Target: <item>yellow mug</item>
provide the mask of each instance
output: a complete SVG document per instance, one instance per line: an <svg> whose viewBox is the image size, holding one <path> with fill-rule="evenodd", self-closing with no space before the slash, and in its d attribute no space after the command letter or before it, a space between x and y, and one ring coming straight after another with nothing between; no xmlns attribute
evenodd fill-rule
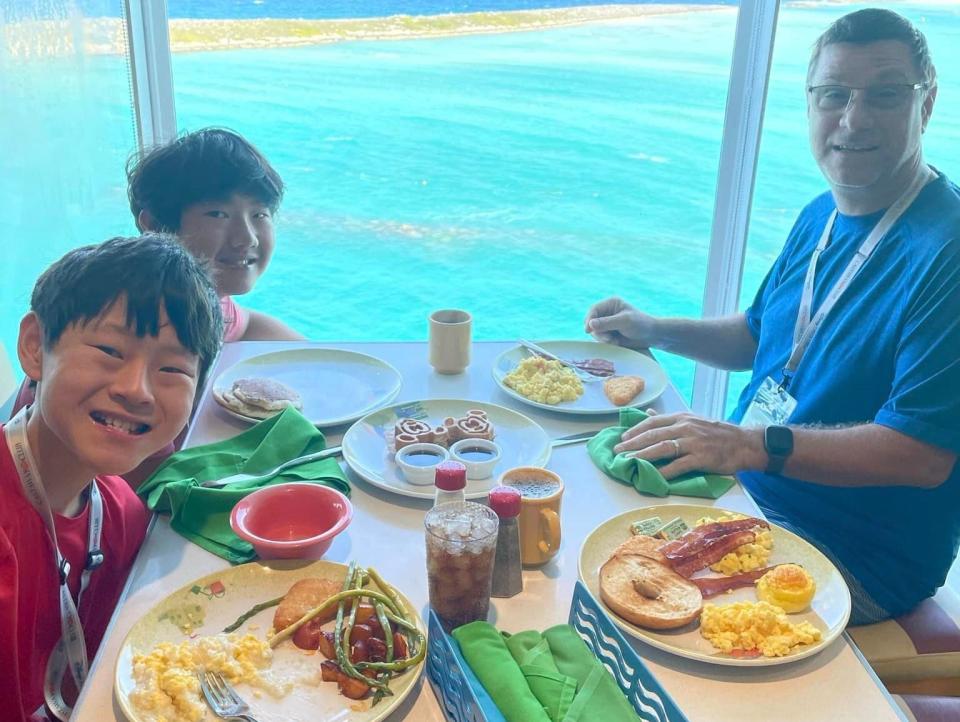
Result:
<svg viewBox="0 0 960 722"><path fill-rule="evenodd" d="M560 477L552 471L537 467L517 467L506 471L500 476L499 484L516 488L521 494L521 510L519 516L519 527L522 564L537 565L547 562L558 552L561 541L560 509L563 490L563 483Z"/></svg>

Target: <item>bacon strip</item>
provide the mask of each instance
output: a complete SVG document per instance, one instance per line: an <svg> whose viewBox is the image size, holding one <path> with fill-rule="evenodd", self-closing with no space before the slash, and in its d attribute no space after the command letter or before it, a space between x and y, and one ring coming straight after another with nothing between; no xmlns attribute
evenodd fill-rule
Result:
<svg viewBox="0 0 960 722"><path fill-rule="evenodd" d="M571 364L592 375L600 377L608 377L614 375L615 369L613 362L605 359L597 358L582 360L570 360Z"/></svg>
<svg viewBox="0 0 960 722"><path fill-rule="evenodd" d="M699 587L704 598L709 598L730 590L753 585L757 580L774 567L765 567L763 568L726 577L712 578L697 578L689 580Z"/></svg>
<svg viewBox="0 0 960 722"><path fill-rule="evenodd" d="M680 537L667 543L661 548L661 552L669 559L673 561L679 561L700 552L718 539L733 533L752 529L757 526L768 528L769 524L763 520L749 517L742 519L709 523L696 527Z"/></svg>
<svg viewBox="0 0 960 722"><path fill-rule="evenodd" d="M724 556L741 545L754 542L757 536L751 531L737 531L714 540L700 551L691 555L678 560L668 559L668 565L676 572L682 576L689 578L695 572L705 568L718 561Z"/></svg>

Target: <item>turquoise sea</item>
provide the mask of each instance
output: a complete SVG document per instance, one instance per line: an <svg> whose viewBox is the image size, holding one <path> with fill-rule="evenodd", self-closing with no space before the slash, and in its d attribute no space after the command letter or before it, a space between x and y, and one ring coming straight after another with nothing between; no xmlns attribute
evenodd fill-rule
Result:
<svg viewBox="0 0 960 722"><path fill-rule="evenodd" d="M243 303L277 315L318 340L425 339L427 312L438 307L463 307L473 312L478 339L582 338L582 318L593 301L617 292L653 314L698 315L701 306L736 10L727 9L508 34L177 54L173 60L178 120L182 129L224 124L249 136L276 165L290 188L278 218L278 246L273 265ZM113 99L114 141L89 130L69 142L41 143L30 160L21 140L0 172L0 192L14 200L16 242L20 271L4 270L3 340L9 345L32 278L53 253L44 236L64 224L43 194L30 192L31 168L38 158L110 177L112 181L65 191L70 220L67 238L90 242L133 229L123 199L122 161L132 149L127 107ZM803 83L810 44L833 19L859 5L807 3L782 7L742 295L746 304L778 251L799 209L826 186L807 151ZM889 3L912 18L927 33L941 77L939 100L925 141L928 159L951 176L960 176L960 16L956 4ZM37 135L38 120L13 113L0 109L0 140L11 126L30 141ZM692 363L662 356L678 387L690 391ZM90 72L115 84L121 59L93 58ZM34 82L54 82L38 69Z"/></svg>

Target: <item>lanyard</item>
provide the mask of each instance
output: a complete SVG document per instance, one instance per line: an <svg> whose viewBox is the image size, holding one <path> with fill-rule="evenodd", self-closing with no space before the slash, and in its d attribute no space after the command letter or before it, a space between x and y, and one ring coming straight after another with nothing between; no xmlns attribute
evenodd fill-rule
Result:
<svg viewBox="0 0 960 722"><path fill-rule="evenodd" d="M53 547L59 581L60 616L62 635L48 661L44 683L44 694L47 705L60 720L68 720L72 709L64 702L60 689L64 673L68 667L79 691L88 673L88 659L84 636L77 608L88 585L92 572L103 563L104 558L100 548L100 542L103 519L102 500L96 481L91 482L89 498L90 505L86 564L82 573L77 605L73 601L67 582L71 564L61 555L57 542L54 518L39 473L38 467L30 450L26 432L26 423L30 407L24 407L4 428L7 444L16 466L26 495L45 522Z"/></svg>
<svg viewBox="0 0 960 722"><path fill-rule="evenodd" d="M827 221L818 243L812 255L805 278L797 320L795 325L792 352L783 370L783 380L780 385L780 389L786 389L793 377L803 355L824 319L853 280L881 240L915 199L929 179L927 173L919 173L894 204L890 206L858 249L856 255L850 261L812 319L810 315L812 306L814 281L819 258L829 243L831 233L838 211L834 209Z"/></svg>

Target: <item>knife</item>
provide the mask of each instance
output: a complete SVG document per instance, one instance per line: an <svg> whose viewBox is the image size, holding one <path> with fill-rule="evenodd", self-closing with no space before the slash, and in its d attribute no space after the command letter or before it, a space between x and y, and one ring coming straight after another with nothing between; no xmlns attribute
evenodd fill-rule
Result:
<svg viewBox="0 0 960 722"><path fill-rule="evenodd" d="M551 445L553 448L586 442L592 439L600 430L592 430L590 431L580 432L552 440Z"/></svg>

